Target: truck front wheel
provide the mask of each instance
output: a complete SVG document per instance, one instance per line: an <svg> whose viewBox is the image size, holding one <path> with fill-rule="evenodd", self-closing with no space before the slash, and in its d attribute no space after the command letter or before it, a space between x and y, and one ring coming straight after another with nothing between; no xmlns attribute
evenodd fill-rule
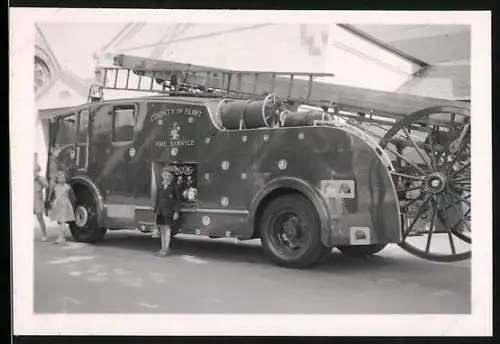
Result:
<svg viewBox="0 0 500 344"><path fill-rule="evenodd" d="M97 221L97 212L96 201L90 192L86 189L75 190L76 199L75 210L75 221L69 224L71 233L75 240L79 242L90 243L95 243L101 241L104 237L106 232L106 228L99 227Z"/></svg>
<svg viewBox="0 0 500 344"><path fill-rule="evenodd" d="M317 262L325 253L331 249L324 246L321 240L320 224L317 212L309 201L303 197L298 195L285 195L277 198L272 201L264 212L260 222L261 239L265 253L277 264L285 267L294 268L302 268L307 267Z"/></svg>

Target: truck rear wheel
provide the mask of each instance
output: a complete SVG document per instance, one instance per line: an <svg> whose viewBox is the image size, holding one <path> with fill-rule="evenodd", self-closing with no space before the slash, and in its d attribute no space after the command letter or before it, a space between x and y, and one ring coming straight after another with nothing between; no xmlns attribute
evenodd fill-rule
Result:
<svg viewBox="0 0 500 344"><path fill-rule="evenodd" d="M97 212L96 201L90 192L85 189L75 190L76 199L75 210L75 222L70 223L70 231L75 240L79 242L90 243L95 243L101 241L104 237L106 232L106 228L99 227L97 223Z"/></svg>
<svg viewBox="0 0 500 344"><path fill-rule="evenodd" d="M354 257L364 257L373 255L379 252L385 248L387 244L373 244L371 245L363 245L341 246L337 246L337 247L341 253L347 256Z"/></svg>
<svg viewBox="0 0 500 344"><path fill-rule="evenodd" d="M281 266L292 268L302 268L307 267L315 263L331 249L324 246L321 240L320 224L317 212L309 201L302 196L294 195L285 195L277 198L270 203L262 216L260 224L261 237L264 250L269 257L276 263Z"/></svg>

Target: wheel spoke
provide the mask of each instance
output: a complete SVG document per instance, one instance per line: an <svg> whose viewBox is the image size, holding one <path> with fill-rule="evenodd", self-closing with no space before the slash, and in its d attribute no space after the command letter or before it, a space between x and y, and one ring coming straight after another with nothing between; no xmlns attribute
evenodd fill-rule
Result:
<svg viewBox="0 0 500 344"><path fill-rule="evenodd" d="M438 205L436 200L432 197L431 199L433 199L435 203L434 205L433 212L431 218L430 231L428 235L426 246L426 253L429 253L430 246L433 232L434 232L435 221L437 213Z"/></svg>
<svg viewBox="0 0 500 344"><path fill-rule="evenodd" d="M470 176L469 178L467 177L463 177L459 178L453 179L454 182L460 181L458 182L465 182L470 181Z"/></svg>
<svg viewBox="0 0 500 344"><path fill-rule="evenodd" d="M422 199L425 196L423 195L418 195L420 196L416 198L408 202L408 203L403 206L401 206L401 209L405 209L409 207L411 205L417 201Z"/></svg>
<svg viewBox="0 0 500 344"><path fill-rule="evenodd" d="M396 172L391 172L391 174L397 176L409 179L422 181L423 178L421 177L409 175Z"/></svg>
<svg viewBox="0 0 500 344"><path fill-rule="evenodd" d="M454 225L453 226L451 229L452 231L456 230L456 229L461 222L465 222L464 221L463 219L459 219L457 223ZM471 209L469 209L464 215L464 217L468 216L468 215L471 211Z"/></svg>
<svg viewBox="0 0 500 344"><path fill-rule="evenodd" d="M456 114L455 113L451 113L450 116L450 122L449 127L450 125L450 132L452 133L452 137L455 132L455 118Z"/></svg>
<svg viewBox="0 0 500 344"><path fill-rule="evenodd" d="M415 186L411 187L403 189L398 189L397 192L406 192L415 190L420 189L423 187L421 186Z"/></svg>
<svg viewBox="0 0 500 344"><path fill-rule="evenodd" d="M411 230L418 220L428 202L431 200L431 197L428 197L426 201L422 204L414 219L413 219L411 223L408 227L407 231L405 232L403 236L403 240L405 240L411 231Z"/></svg>
<svg viewBox="0 0 500 344"><path fill-rule="evenodd" d="M451 190L448 190L451 195L452 193L452 196L471 207L471 203L461 196ZM456 202L455 204L457 204ZM470 195L469 196L470 198Z"/></svg>
<svg viewBox="0 0 500 344"><path fill-rule="evenodd" d="M469 161L467 164L462 167L458 170L453 173L452 172L452 176L455 176L461 174L466 171L468 170L470 174L471 167L471 163Z"/></svg>
<svg viewBox="0 0 500 344"><path fill-rule="evenodd" d="M469 231L471 231L471 227L470 226L466 220L462 212L463 211L461 211L456 207L455 203L453 203L452 204L453 207L461 217L465 225L468 227ZM453 201L450 196L446 195L450 198L450 200L453 202Z"/></svg>
<svg viewBox="0 0 500 344"><path fill-rule="evenodd" d="M417 144L412 137L404 127L403 130L403 131L412 143L416 150L418 154L421 158L426 164L429 168L431 170L433 170L433 168L427 160L428 159L425 159L422 153Z"/></svg>
<svg viewBox="0 0 500 344"><path fill-rule="evenodd" d="M438 218L442 225L446 227L447 228L447 232L448 238L450 245L452 255L455 255L456 253L455 245L452 233L452 228L447 224L443 220L439 215ZM444 197L442 199L444 202Z"/></svg>
<svg viewBox="0 0 500 344"><path fill-rule="evenodd" d="M387 150L401 159L405 161L423 175L426 175L426 173L417 165L411 161L403 155L399 153L394 151L388 147L385 147L386 151Z"/></svg>
<svg viewBox="0 0 500 344"><path fill-rule="evenodd" d="M450 127L449 134L450 132L450 137L453 138L455 133L455 113L451 113L450 116L449 129ZM446 162L447 159L450 152L449 147L449 143L448 146L446 150L444 158L444 162Z"/></svg>
<svg viewBox="0 0 500 344"><path fill-rule="evenodd" d="M428 125L427 128L428 135L430 147L431 152L430 153L431 161L434 168L436 168L437 163L436 162L436 158L434 149L434 145L432 136L433 134L432 129L430 125ZM427 114L427 119L429 123L430 121L429 116Z"/></svg>
<svg viewBox="0 0 500 344"><path fill-rule="evenodd" d="M452 204L447 205L444 209L445 210L446 210L452 207ZM453 204L458 205L460 202L461 201L454 201ZM468 197L470 197L470 195L465 196ZM469 206L470 208L470 205Z"/></svg>
<svg viewBox="0 0 500 344"><path fill-rule="evenodd" d="M463 186L464 185L454 185L454 189L458 190L459 191L471 192L471 188L469 186L468 188Z"/></svg>
<svg viewBox="0 0 500 344"><path fill-rule="evenodd" d="M462 140L458 148L454 154L453 160L452 161L448 166L447 171L446 169L446 174L449 174L450 171L460 155L460 154L465 148L467 144L468 140L463 140L466 134L464 133L461 134ZM449 147L453 142L448 145L448 149L451 147Z"/></svg>

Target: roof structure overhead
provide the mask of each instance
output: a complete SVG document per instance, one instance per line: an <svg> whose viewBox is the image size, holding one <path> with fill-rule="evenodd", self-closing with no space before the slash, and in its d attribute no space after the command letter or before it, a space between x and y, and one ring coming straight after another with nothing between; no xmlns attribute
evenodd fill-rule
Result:
<svg viewBox="0 0 500 344"><path fill-rule="evenodd" d="M433 65L445 62L461 60L470 60L470 27L467 25L353 25L353 26L375 38L380 40L393 47L425 62Z"/></svg>
<svg viewBox="0 0 500 344"><path fill-rule="evenodd" d="M174 62L198 64L209 67L242 70L285 71L316 73L333 73L335 77L324 81L342 85L446 99L470 99L470 27L457 25L348 25L363 33L368 37L357 36L335 24L297 23L234 23L230 24L218 23L65 23L45 22L38 25L51 51L65 73L59 80L69 85L72 90L84 98L84 90L93 76L95 64L111 64L115 55L124 54ZM383 47L370 41L369 37L382 43ZM66 102L70 99L66 97L60 101ZM76 42L73 37L80 37Z"/></svg>
<svg viewBox="0 0 500 344"><path fill-rule="evenodd" d="M471 38L470 25L432 25L352 25L353 27L382 42L398 51L402 52L429 65L397 89L398 92L427 96L433 95L442 98L462 100L470 100L470 80Z"/></svg>

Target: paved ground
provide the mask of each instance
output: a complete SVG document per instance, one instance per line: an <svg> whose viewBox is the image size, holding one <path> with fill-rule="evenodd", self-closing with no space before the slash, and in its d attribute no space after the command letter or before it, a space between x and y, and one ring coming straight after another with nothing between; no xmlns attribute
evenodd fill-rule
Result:
<svg viewBox="0 0 500 344"><path fill-rule="evenodd" d="M37 230L35 241L35 276L34 285L36 313L152 313L304 313L470 313L470 262L441 264L428 262L411 256L394 245L389 246L376 256L365 259L347 258L335 251L326 263L309 270L292 270L274 266L264 257L259 242L236 242L224 239L212 240L185 236L176 238L172 244L172 255L164 259L153 255L160 243L147 235L130 231L108 232L106 239L95 246L71 242L64 246L53 245L55 233L52 227L49 231L52 242L41 242Z"/></svg>

